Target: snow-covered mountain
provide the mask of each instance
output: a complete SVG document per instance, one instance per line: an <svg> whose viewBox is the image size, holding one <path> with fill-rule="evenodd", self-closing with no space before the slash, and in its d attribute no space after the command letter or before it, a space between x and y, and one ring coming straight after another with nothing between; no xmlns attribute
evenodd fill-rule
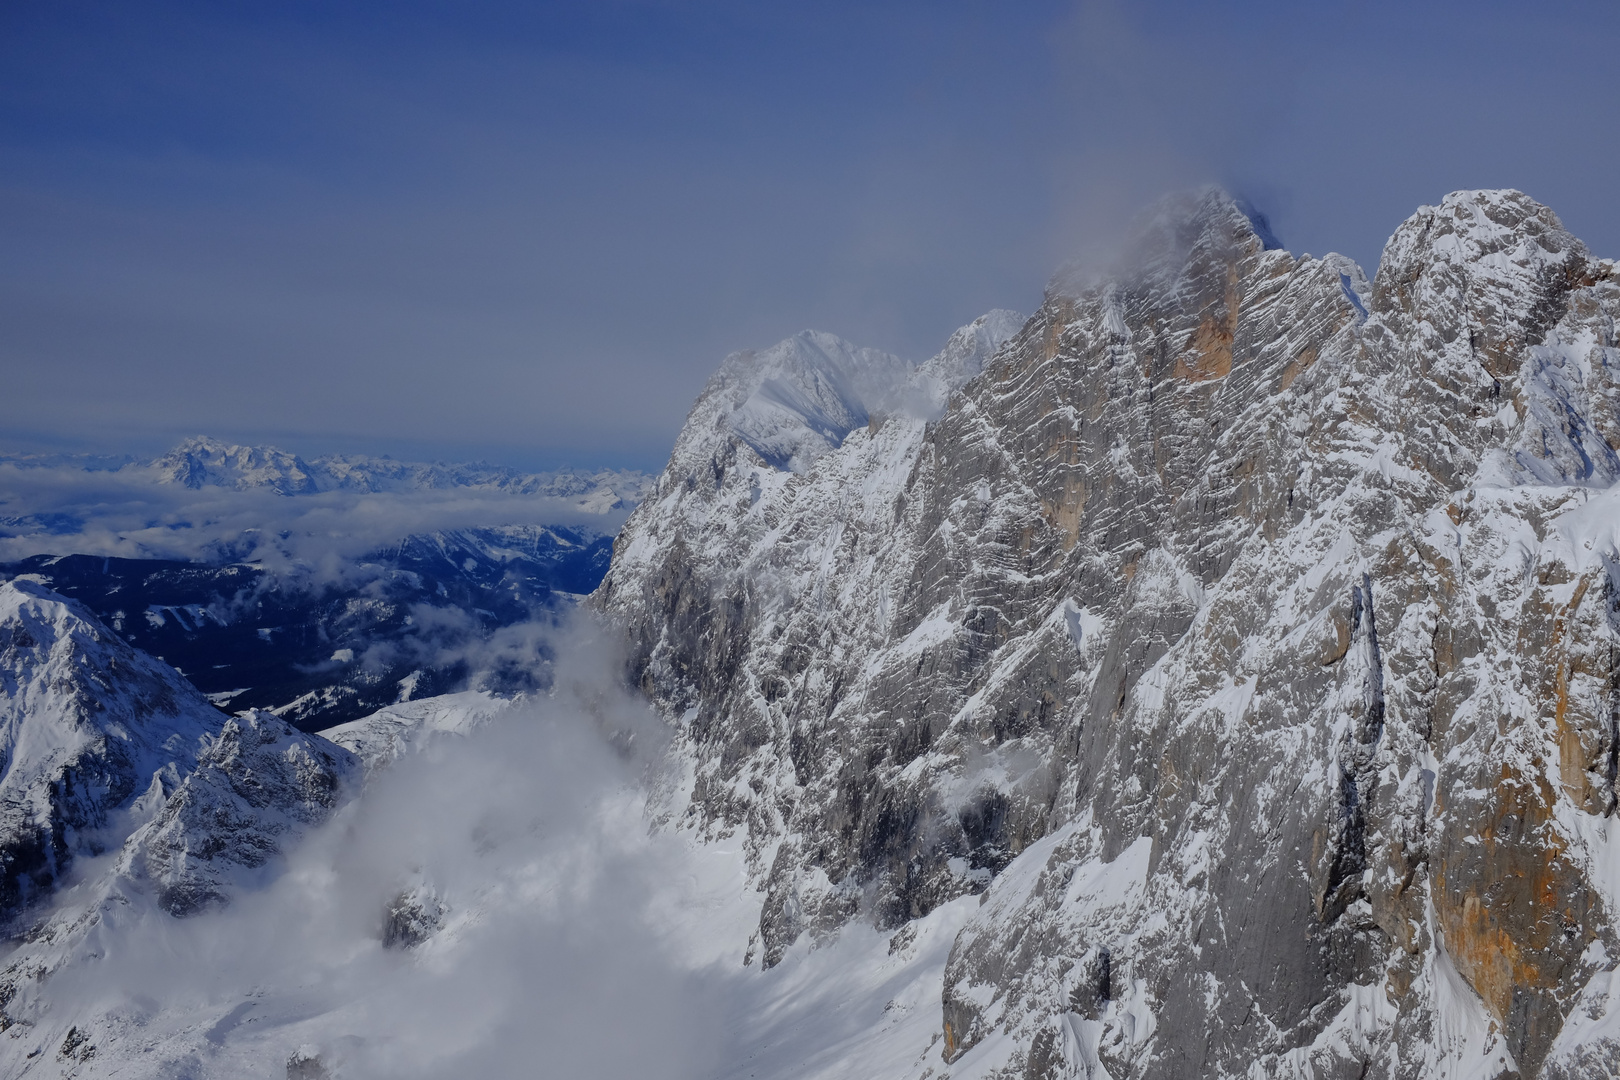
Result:
<svg viewBox="0 0 1620 1080"><path fill-rule="evenodd" d="M1614 824L1619 672L1620 270L1588 253L1549 210L1516 191L1456 192L1401 225L1371 282L1349 259L1277 251L1237 202L1209 190L1169 200L1143 222L1130 258L1095 281L1057 280L1040 308L930 422L901 410L840 429L815 455L783 455L820 413L782 393L755 409L773 353L731 359L704 391L656 489L629 519L595 603L630 634L632 675L678 731L690 778L669 809L704 835L742 838L763 896L757 955L770 966L799 941L833 941L853 919L893 930L973 892L983 898L950 950L936 1053L916 1075L1060 1077L1596 1075L1620 1056L1620 1018L1607 989L1620 951Z"/></svg>
<svg viewBox="0 0 1620 1080"><path fill-rule="evenodd" d="M62 965L98 955L99 936L117 931L119 917L133 904L150 904L171 916L184 917L227 904L231 891L264 881L288 844L358 791L360 762L349 750L297 730L269 713L248 712L230 719L215 709L174 670L128 646L84 607L24 578L0 585L0 731L4 754L0 783L0 901L7 920L26 912L26 933L0 969L0 1032L12 1028L17 1010L38 1006L51 978ZM82 1066L94 1052L69 1033L55 1062ZM52 892L78 878L76 904L52 911Z"/></svg>
<svg viewBox="0 0 1620 1080"><path fill-rule="evenodd" d="M194 768L200 739L218 732L226 718L173 669L132 648L83 607L26 578L0 585L0 853L0 918L9 918L32 900L49 894L70 871L75 859L117 847L128 830L127 811L139 797L166 798Z"/></svg>
<svg viewBox="0 0 1620 1080"><path fill-rule="evenodd" d="M56 687L92 719L103 696L113 717L85 746L153 716L148 794L103 798L106 837L23 897L41 917L0 969L0 1076L284 1076L603 1075L992 1078L1608 1076L1620 1059L1620 851L1614 850L1620 709L1620 268L1587 252L1550 211L1517 191L1457 192L1400 225L1373 280L1346 258L1290 255L1244 205L1212 189L1169 199L1141 221L1132 253L1107 275L1057 278L1030 319L996 311L957 332L938 357L916 366L817 332L728 358L700 396L661 476L629 518L591 605L623 633L627 656L585 627L522 652L549 665L543 694L406 700L312 737L263 712L202 718L198 737L155 742L177 713L120 706L184 684L34 581L4 587L39 626L73 623L59 657L0 618L12 747L64 741ZM295 501L314 464L207 451L200 473ZM3 790L64 791L39 753L16 750ZM659 717L615 686L625 670Z"/></svg>
<svg viewBox="0 0 1620 1080"><path fill-rule="evenodd" d="M569 499L586 512L603 513L635 505L652 478L633 470L601 470L587 475L567 469L552 472L528 473L485 463L419 463L362 455L329 455L309 459L269 446L242 446L196 435L143 466L124 466L149 470L158 481L194 489L217 487L235 490L265 489L287 496L333 491L372 493L464 489Z"/></svg>
<svg viewBox="0 0 1620 1080"><path fill-rule="evenodd" d="M654 901L658 889L686 904L698 865L675 838L650 838L631 779L656 759L661 733L645 705L591 673L612 663L577 637L585 656L549 697L532 703L471 693L399 705L317 736L299 733L269 713L249 711L224 719L168 761L162 779L132 803L105 859L85 859L55 896L40 895L0 965L0 1077L267 1077L529 1075L557 1066L565 1074L703 1076L716 1056L708 1007L682 998L702 986L699 971L746 938L745 925L716 942L661 940L671 905ZM738 911L724 856L704 869L703 903L722 901L722 925ZM630 1010L637 1024L604 1043L593 1030L612 1011ZM17 719L24 736L50 736L51 716L26 711ZM72 604L25 582L5 586L65 610ZM110 636L81 612L82 635ZM80 665L82 645L61 660Z"/></svg>
<svg viewBox="0 0 1620 1080"><path fill-rule="evenodd" d="M703 390L684 428L682 438L734 438L742 441L763 461L779 471L803 472L828 451L838 449L854 429L876 425L895 415L924 420L938 416L950 391L977 373L985 357L1015 332L1023 317L997 309L957 332L943 352L920 367L878 350L857 347L829 333L807 330L767 349L742 351L728 356ZM652 492L652 483L640 492L643 498Z"/></svg>
<svg viewBox="0 0 1620 1080"><path fill-rule="evenodd" d="M194 767L123 847L115 867L120 876L151 889L157 904L172 915L183 917L229 901L229 888L254 881L252 875L282 854L283 844L307 827L324 821L348 797L358 792L360 760L345 749L322 738L301 733L271 713L248 711L226 720L217 733L205 741Z"/></svg>

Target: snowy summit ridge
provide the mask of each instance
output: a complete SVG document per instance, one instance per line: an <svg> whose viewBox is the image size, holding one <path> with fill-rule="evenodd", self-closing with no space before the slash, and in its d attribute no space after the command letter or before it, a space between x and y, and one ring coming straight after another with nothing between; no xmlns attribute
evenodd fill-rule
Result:
<svg viewBox="0 0 1620 1080"><path fill-rule="evenodd" d="M736 352L727 358L701 394L686 428L698 431L727 431L744 442L771 468L801 473L828 450L837 449L852 430L897 414L931 418L939 413L949 392L977 373L982 361L1023 322L1018 314L997 309L958 331L941 354L920 367L878 350L857 347L830 333L807 330L764 350Z"/></svg>

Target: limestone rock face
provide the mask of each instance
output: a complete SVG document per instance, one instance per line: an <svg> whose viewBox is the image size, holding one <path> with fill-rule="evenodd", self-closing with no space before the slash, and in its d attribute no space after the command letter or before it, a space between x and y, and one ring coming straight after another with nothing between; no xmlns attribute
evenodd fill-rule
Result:
<svg viewBox="0 0 1620 1080"><path fill-rule="evenodd" d="M631 515L595 603L628 631L633 675L678 729L690 784L670 800L677 819L712 834L741 830L763 893L760 941L764 963L857 917L895 927L966 891L985 893L946 968L941 1042L953 1076L1588 1076L1620 1058L1620 1008L1611 1008L1620 881L1615 815L1620 693L1620 271L1589 254L1548 209L1516 191L1457 192L1400 225L1371 283L1350 260L1277 251L1237 202L1211 190L1169 200L1143 222L1131 258L1096 281L1059 281L1021 328L989 316L915 372L884 365L848 396L867 421L822 431L803 417L773 414L810 453L784 460L759 422L760 364L734 357L704 392L654 493ZM927 377L941 407L912 403Z"/></svg>

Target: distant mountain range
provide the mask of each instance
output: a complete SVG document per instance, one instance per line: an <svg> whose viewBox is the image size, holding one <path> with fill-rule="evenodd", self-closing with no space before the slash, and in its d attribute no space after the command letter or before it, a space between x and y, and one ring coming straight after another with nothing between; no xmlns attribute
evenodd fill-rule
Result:
<svg viewBox="0 0 1620 1080"><path fill-rule="evenodd" d="M289 496L338 491L364 493L470 490L574 500L579 509L598 514L634 506L650 488L656 477L636 470L600 470L589 472L565 469L530 473L487 463L421 463L364 455L327 455L308 459L273 446L243 446L200 435L186 439L156 459L143 460L128 456L0 453L0 465L22 470L72 470L96 473L118 473L127 478L193 489L216 488L239 491L264 490Z"/></svg>
<svg viewBox="0 0 1620 1080"><path fill-rule="evenodd" d="M516 626L555 618L560 603L593 590L607 569L617 525L656 482L646 474L624 470L527 473L488 464L415 463L360 456L301 457L274 447L240 446L196 436L153 461L59 456L0 458L0 535L12 557L0 563L0 581L26 576L80 602L126 640L172 664L223 709L265 708L310 732L365 715L385 705L455 690L472 682L493 689L531 688L544 660L526 648Z"/></svg>
<svg viewBox="0 0 1620 1080"><path fill-rule="evenodd" d="M470 489L575 500L579 508L596 514L635 505L655 479L647 474L629 470L602 470L589 474L567 469L531 474L487 463L421 463L361 455L330 455L309 459L272 447L234 445L197 435L143 466L132 464L124 468L149 468L159 481L196 489L215 486L237 490L268 489L284 495L303 495L331 491L375 493L458 489Z"/></svg>

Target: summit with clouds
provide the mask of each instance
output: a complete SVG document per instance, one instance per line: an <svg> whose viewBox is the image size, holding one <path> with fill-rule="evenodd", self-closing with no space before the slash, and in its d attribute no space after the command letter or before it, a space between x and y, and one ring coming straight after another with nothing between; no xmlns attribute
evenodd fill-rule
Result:
<svg viewBox="0 0 1620 1080"><path fill-rule="evenodd" d="M743 4L739 3L130 5L17 2L0 14L0 1080L324 1080L661 1076L738 1080L1597 1080L1620 1064L1620 219L1616 213L1612 4Z"/></svg>

